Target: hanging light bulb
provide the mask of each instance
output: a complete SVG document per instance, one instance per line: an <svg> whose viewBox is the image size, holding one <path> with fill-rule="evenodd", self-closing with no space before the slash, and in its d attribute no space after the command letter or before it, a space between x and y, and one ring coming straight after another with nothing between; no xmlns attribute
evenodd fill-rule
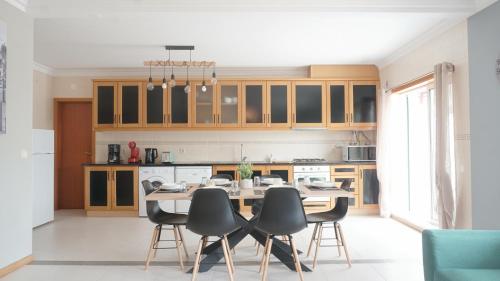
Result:
<svg viewBox="0 0 500 281"><path fill-rule="evenodd" d="M168 51L168 55L169 59L168 60L170 64L171 68L171 74L169 82L170 87L175 87L176 85L175 76L173 72L174 66L175 65L171 62L170 49Z"/></svg>
<svg viewBox="0 0 500 281"><path fill-rule="evenodd" d="M203 66L203 77L201 90L203 93L207 92L207 88L205 80L205 69Z"/></svg>
<svg viewBox="0 0 500 281"><path fill-rule="evenodd" d="M154 90L154 86L151 72L151 67L152 67L150 63L150 74L147 85L147 89L150 91L153 91Z"/></svg>
<svg viewBox="0 0 500 281"><path fill-rule="evenodd" d="M166 62L165 60L163 67L163 78L161 87L164 89L166 89L168 85L167 86L166 73L165 69L166 67Z"/></svg>
<svg viewBox="0 0 500 281"><path fill-rule="evenodd" d="M212 75L211 82L212 85L216 85L218 81L217 81L215 69L215 65L214 68Z"/></svg>
<svg viewBox="0 0 500 281"><path fill-rule="evenodd" d="M191 90L190 83L189 79L186 83L186 85L184 89L184 92L187 94L189 94Z"/></svg>
<svg viewBox="0 0 500 281"><path fill-rule="evenodd" d="M189 94L191 90L191 88L189 78L189 69L191 62L191 49L190 51L190 58L189 63L186 68L187 74L186 87L185 85L184 92L187 94Z"/></svg>

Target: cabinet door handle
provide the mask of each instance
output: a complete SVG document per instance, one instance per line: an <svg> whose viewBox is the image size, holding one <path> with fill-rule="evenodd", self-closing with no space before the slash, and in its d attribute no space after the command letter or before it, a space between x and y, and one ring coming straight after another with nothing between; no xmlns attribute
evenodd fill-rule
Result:
<svg viewBox="0 0 500 281"><path fill-rule="evenodd" d="M296 123L296 117L295 113L291 114L293 115L292 120L293 118L293 123Z"/></svg>
<svg viewBox="0 0 500 281"><path fill-rule="evenodd" d="M216 117L214 113L213 115L213 122L215 125L216 121Z"/></svg>
<svg viewBox="0 0 500 281"><path fill-rule="evenodd" d="M346 114L345 118L346 122L349 122L349 116L346 112L345 116Z"/></svg>
<svg viewBox="0 0 500 281"><path fill-rule="evenodd" d="M107 176L107 180L109 181L110 179L110 175L109 171L106 172Z"/></svg>
<svg viewBox="0 0 500 281"><path fill-rule="evenodd" d="M165 113L164 115L163 113L163 123L165 123L166 117Z"/></svg>
<svg viewBox="0 0 500 281"><path fill-rule="evenodd" d="M218 123L222 122L220 121L221 117L220 119L220 114L218 114Z"/></svg>
<svg viewBox="0 0 500 281"><path fill-rule="evenodd" d="M349 114L351 115L350 122L353 122L353 113Z"/></svg>

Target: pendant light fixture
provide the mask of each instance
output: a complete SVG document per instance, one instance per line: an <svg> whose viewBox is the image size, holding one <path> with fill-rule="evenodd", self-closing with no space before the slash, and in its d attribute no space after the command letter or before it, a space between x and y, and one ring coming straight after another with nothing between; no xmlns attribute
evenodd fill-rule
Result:
<svg viewBox="0 0 500 281"><path fill-rule="evenodd" d="M218 81L217 82L215 67L215 63L214 65L212 74L211 83L212 85L216 85Z"/></svg>
<svg viewBox="0 0 500 281"><path fill-rule="evenodd" d="M163 66L163 78L161 87L164 89L166 89L168 85L167 83L166 74L166 61Z"/></svg>
<svg viewBox="0 0 500 281"><path fill-rule="evenodd" d="M154 89L154 87L151 70L151 64L150 66L150 73L147 85L147 89L150 91L153 91Z"/></svg>
<svg viewBox="0 0 500 281"><path fill-rule="evenodd" d="M205 80L205 67L203 67L203 78L201 90L203 93L207 92L207 88Z"/></svg>
<svg viewBox="0 0 500 281"><path fill-rule="evenodd" d="M174 72L174 68L172 62L171 63L170 48L168 51L169 55L169 59L168 63L169 62L171 66L171 74L169 82L170 86L171 87L175 87L176 85L175 77Z"/></svg>
<svg viewBox="0 0 500 281"><path fill-rule="evenodd" d="M186 68L187 72L187 76L186 85L184 89L184 92L187 94L189 94L191 90L189 78L189 68L192 61L191 57L191 53L192 53L190 49L190 56L189 65L188 63Z"/></svg>

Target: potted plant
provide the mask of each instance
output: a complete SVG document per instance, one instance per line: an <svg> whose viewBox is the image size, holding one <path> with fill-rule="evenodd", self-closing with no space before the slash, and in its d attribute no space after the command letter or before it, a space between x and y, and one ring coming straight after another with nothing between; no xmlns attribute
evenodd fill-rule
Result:
<svg viewBox="0 0 500 281"><path fill-rule="evenodd" d="M252 165L250 162L246 162L244 157L244 159L240 163L237 169L238 172L240 176L240 187L243 188L251 188L253 187L252 174L253 174Z"/></svg>

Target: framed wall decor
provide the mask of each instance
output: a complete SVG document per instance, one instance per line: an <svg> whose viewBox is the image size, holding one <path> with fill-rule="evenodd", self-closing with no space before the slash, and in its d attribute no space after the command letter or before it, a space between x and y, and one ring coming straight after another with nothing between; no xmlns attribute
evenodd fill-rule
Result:
<svg viewBox="0 0 500 281"><path fill-rule="evenodd" d="M7 55L6 38L7 34L6 25L4 22L0 21L0 134L6 134L6 82L7 60Z"/></svg>

